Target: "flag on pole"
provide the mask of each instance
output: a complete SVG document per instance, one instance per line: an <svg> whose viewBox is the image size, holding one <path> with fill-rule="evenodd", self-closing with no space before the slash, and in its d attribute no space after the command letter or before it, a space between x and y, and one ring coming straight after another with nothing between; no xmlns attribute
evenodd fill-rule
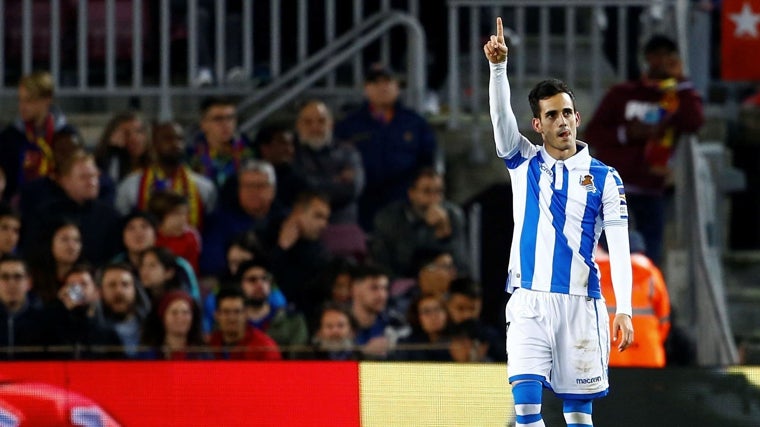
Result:
<svg viewBox="0 0 760 427"><path fill-rule="evenodd" d="M760 0L723 0L722 9L722 18L721 74L723 79L737 81L760 80L760 58L758 54L760 50Z"/></svg>

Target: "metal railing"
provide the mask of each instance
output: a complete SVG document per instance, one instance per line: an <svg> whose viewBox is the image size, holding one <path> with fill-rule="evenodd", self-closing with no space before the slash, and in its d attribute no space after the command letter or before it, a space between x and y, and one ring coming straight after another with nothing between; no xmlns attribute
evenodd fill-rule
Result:
<svg viewBox="0 0 760 427"><path fill-rule="evenodd" d="M654 9L642 15L642 30L638 35L640 41L654 32L666 32L679 41L682 58L688 55L686 31L686 10L683 0L545 0L538 2L527 0L448 0L450 30L449 35L449 89L450 127L458 127L463 104L461 98L463 87L472 89L467 107L473 111L484 111L480 94L473 92L485 86L481 81L483 69L482 45L486 37L494 31L496 16L504 16L506 36L511 39L510 62L514 70L514 87L525 88L530 80L552 76L563 79L572 87L590 89L592 100L597 101L601 98L605 77L619 81L625 78L625 67L619 67L616 75L605 75L604 55L602 49L602 27L607 26L604 8L614 8L619 24L616 29L617 37L617 59L619 64L626 64L630 55L638 56L639 52L628 52L628 13L633 7ZM467 56L463 58L457 43L463 35L468 42ZM462 23L462 15L466 16L467 23ZM460 64L465 59L468 64Z"/></svg>
<svg viewBox="0 0 760 427"><path fill-rule="evenodd" d="M713 160L711 166L711 158L723 157L722 147L708 144L700 144L695 135L683 135L680 140L676 154L677 166L675 170L675 247L668 252L666 273L672 273L667 276L672 305L677 309L676 325L681 325L694 334L697 353L697 363L702 366L724 366L738 363L739 357L729 321L722 261L725 214L721 208L725 203L726 193L740 189L743 184L743 177L738 177L731 186L721 182L728 171L725 164ZM720 150L721 154L715 155L715 150Z"/></svg>
<svg viewBox="0 0 760 427"><path fill-rule="evenodd" d="M353 58L372 42L383 37L393 26L404 25L407 30L408 59L407 86L405 93L410 106L419 110L422 106L426 83L425 73L425 33L419 22L412 15L391 11L373 15L296 66L265 87L243 100L238 106L239 111L244 114L249 107L260 106L262 107L240 124L240 130L246 132L253 129L269 116L287 103L314 86L314 83L327 76L331 76L337 67Z"/></svg>
<svg viewBox="0 0 760 427"><path fill-rule="evenodd" d="M686 22L684 0L512 0L448 0L449 37L448 124L448 128L460 128L466 116L471 117L472 158L476 161L485 159L480 142L482 131L491 125L485 119L487 111L487 69L481 48L486 38L495 31L495 18L502 15L509 47L510 71L513 99L525 100L532 84L544 78L555 77L566 81L588 108L597 105L607 85L624 79L626 66L619 66L616 74L604 59L601 28L609 24L605 20L611 7L617 19L617 64L626 64L630 56L640 54L628 50L628 14L632 7L643 8L641 30L637 35L639 43L654 32L664 32L678 40L684 57L687 53ZM530 115L527 102L516 102L514 107L520 123L529 123ZM467 49L460 49L460 39L467 40ZM583 111L589 116L593 111Z"/></svg>
<svg viewBox="0 0 760 427"><path fill-rule="evenodd" d="M6 25L0 43L0 99L15 96L17 78L36 69L51 70L58 98L106 97L113 98L156 97L159 101L159 115L163 120L173 116L172 97L220 94L244 97L258 90L257 86L276 81L294 66L308 60L320 46L315 46L314 35L323 35L324 45L332 45L346 28L353 28L379 14L409 29L416 37L423 32L415 21L419 14L419 0L408 0L402 4L385 0L370 5L361 0L325 0L317 7L307 0L297 0L295 10L283 10L281 0L232 2L225 0L210 2L213 10L204 9L198 0L0 0L0 13ZM361 93L365 58L389 64L393 58L389 30L392 25L383 23L386 32L373 38L378 41L377 58L367 58L359 48L349 60L351 80L347 85L339 79L335 68L330 72L322 72L323 81L314 80L309 89ZM199 50L202 41L212 41L212 70L216 81L203 87L191 87L201 68ZM232 66L239 66L243 75L252 78L247 84L228 84L221 79ZM240 64L233 63L226 44L231 40L240 43ZM416 64L407 67L414 81L424 78L424 69ZM199 19L204 13L213 18L206 27L201 27ZM226 30L239 19L240 28L232 32ZM309 69L300 76L306 77L319 70ZM407 13L405 18L392 11ZM324 19L311 19L322 14Z"/></svg>

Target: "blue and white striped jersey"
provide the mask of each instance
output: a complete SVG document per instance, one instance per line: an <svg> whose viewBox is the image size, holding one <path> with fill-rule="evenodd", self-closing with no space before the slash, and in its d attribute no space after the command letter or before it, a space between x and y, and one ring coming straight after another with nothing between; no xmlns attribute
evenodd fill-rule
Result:
<svg viewBox="0 0 760 427"><path fill-rule="evenodd" d="M564 161L553 160L542 147L536 147L523 137L520 150L505 160L512 179L514 231L509 263L508 292L517 287L600 298L601 294L598 269L593 259L597 242L603 226L627 226L627 209L622 181L615 170L592 158L586 145L578 141L578 153Z"/></svg>
<svg viewBox="0 0 760 427"><path fill-rule="evenodd" d="M518 287L534 290L601 298L599 270L594 261L594 252L603 227L627 227L627 207L622 179L614 169L591 157L588 146L577 140L578 152L564 161L552 158L542 146L536 146L519 133L516 120L509 104L509 88L506 79L506 64L500 64L491 67L497 88L491 85L491 110L497 154L504 159L510 173L513 197L514 232L510 255L507 291L511 292Z"/></svg>

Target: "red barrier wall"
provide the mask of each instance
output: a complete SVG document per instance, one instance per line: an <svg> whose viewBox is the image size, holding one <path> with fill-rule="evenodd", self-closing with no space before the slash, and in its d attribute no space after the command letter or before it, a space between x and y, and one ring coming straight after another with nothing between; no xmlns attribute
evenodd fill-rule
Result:
<svg viewBox="0 0 760 427"><path fill-rule="evenodd" d="M179 426L202 425L275 426L360 426L358 363L302 362L147 362L7 362L0 364L0 381L39 381L75 391L93 399L124 426Z"/></svg>

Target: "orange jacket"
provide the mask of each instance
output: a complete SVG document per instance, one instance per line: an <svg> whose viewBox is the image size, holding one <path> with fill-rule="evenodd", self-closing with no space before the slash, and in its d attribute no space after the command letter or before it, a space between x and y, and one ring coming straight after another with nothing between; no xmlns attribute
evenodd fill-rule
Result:
<svg viewBox="0 0 760 427"><path fill-rule="evenodd" d="M662 273L645 255L633 253L631 257L633 278L632 289L632 304L633 312L632 321L634 329L634 342L624 352L620 352L614 347L610 353L610 366L640 367L664 367L666 363L664 344L670 329L670 303L669 296ZM595 259L600 268L602 293L606 301L611 325L615 315L616 303L611 278L609 258L606 254L599 254Z"/></svg>

